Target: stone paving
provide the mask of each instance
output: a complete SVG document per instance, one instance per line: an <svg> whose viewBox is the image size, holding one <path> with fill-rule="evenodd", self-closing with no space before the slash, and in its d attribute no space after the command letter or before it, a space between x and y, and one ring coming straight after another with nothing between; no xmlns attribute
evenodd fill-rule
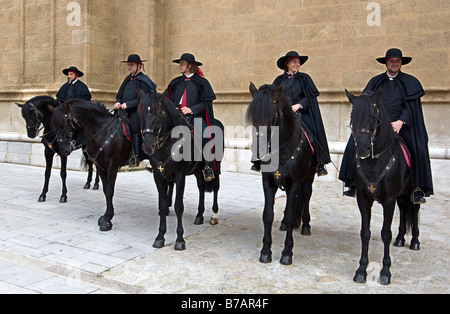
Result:
<svg viewBox="0 0 450 314"><path fill-rule="evenodd" d="M187 251L173 251L176 223L174 212L169 217L165 248L158 250L151 248L158 229L157 195L152 176L147 171L119 173L114 201L116 211L113 230L104 234L97 229L97 218L104 213L105 201L102 191L82 190L87 174L73 171L68 173L68 204L58 204L61 185L58 169L53 172L46 203L36 202L42 188L44 172L43 168L0 163L0 173L3 184L0 188L0 293L67 293L71 294L168 293L216 294L223 293L261 294L316 293L450 293L450 240L449 213L450 195L446 189L437 192L421 210L421 251L413 252L406 248L391 248L392 266L392 285L385 287L377 282L383 252L380 234L382 219L381 205L375 205L373 211L368 283L361 285L353 283L352 278L358 264L360 249L360 215L355 200L342 197L342 184L318 179L315 184L311 208L313 235L306 238L295 232L294 263L287 267L277 263L283 247L284 235L278 229L285 200L282 193L278 193L274 228L273 263L264 265L258 262L262 238L262 216L263 195L260 176L225 172L221 177L219 225L194 226L198 194L194 177L189 177L186 185L184 222ZM205 221L209 220L212 195L208 195ZM398 223L398 212L392 228L395 236Z"/></svg>

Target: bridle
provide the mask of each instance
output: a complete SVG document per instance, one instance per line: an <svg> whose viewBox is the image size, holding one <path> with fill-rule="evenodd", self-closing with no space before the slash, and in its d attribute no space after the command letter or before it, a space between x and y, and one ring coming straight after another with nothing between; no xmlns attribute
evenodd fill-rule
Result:
<svg viewBox="0 0 450 314"><path fill-rule="evenodd" d="M153 127L155 128L146 128L141 130L141 134L143 138L145 135L149 135L154 137L155 141L154 140L153 148L157 149L158 150L164 147L164 146L167 142L171 136L171 131L167 132L164 136L161 137L161 134L164 123L164 119L167 115L167 114L163 108L162 110L162 103L158 102L159 107L160 105L161 111L161 115L162 117L159 122ZM148 112L146 116L145 117L151 116L151 108L152 107L148 106Z"/></svg>
<svg viewBox="0 0 450 314"><path fill-rule="evenodd" d="M45 117L37 108L34 103L28 102L27 104L29 105L32 111L34 111L34 112L36 116L36 124L32 125L28 125L28 123L26 124L26 128L29 129L35 129L37 135L41 131L43 127L41 127L42 122L41 118L42 119Z"/></svg>
<svg viewBox="0 0 450 314"><path fill-rule="evenodd" d="M351 131L352 129L352 134L355 144L356 147L357 145L357 135L360 134L366 134L370 137L371 149L371 158L373 159L377 159L381 157L381 156L386 150L380 153L376 154L374 152L374 144L377 133L378 127L381 125L380 114L377 104L373 104L373 105L376 109L377 113L376 119L372 129L368 129L364 128L356 130L353 129L352 125L350 125ZM359 159L365 159L358 156L355 156Z"/></svg>

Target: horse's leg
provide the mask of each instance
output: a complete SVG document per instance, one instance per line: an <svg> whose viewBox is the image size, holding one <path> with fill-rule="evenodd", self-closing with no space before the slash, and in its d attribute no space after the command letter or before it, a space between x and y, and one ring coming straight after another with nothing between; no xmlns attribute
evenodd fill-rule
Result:
<svg viewBox="0 0 450 314"><path fill-rule="evenodd" d="M416 251L420 250L420 244L419 237L420 233L419 228L419 214L420 206L418 203L417 205L410 202L409 203L409 207L411 218L411 225L412 237L410 245L410 249Z"/></svg>
<svg viewBox="0 0 450 314"><path fill-rule="evenodd" d="M204 219L205 205L204 206L205 198L205 185L207 184L204 180L202 176L202 173L196 173L195 176L197 181L197 185L199 193L198 210L197 215L194 222L195 225L201 225L204 223Z"/></svg>
<svg viewBox="0 0 450 314"><path fill-rule="evenodd" d="M96 175L95 182L93 188L93 190L99 190L99 185L100 177L98 172L97 170Z"/></svg>
<svg viewBox="0 0 450 314"><path fill-rule="evenodd" d="M167 190L167 204L168 208L172 207L173 196L174 186L175 183L174 182L170 182L168 185ZM169 214L169 212L166 213Z"/></svg>
<svg viewBox="0 0 450 314"><path fill-rule="evenodd" d="M275 195L277 188L273 180L263 174L263 185L265 200L263 215L264 234L263 241L263 246L260 257L259 261L262 263L268 263L272 262L272 253L271 249L272 241L272 226L274 218L274 210L273 210L275 199Z"/></svg>
<svg viewBox="0 0 450 314"><path fill-rule="evenodd" d="M210 225L217 225L219 222L218 214L219 210L218 201L218 194L220 187L220 177L218 174L213 181L212 183L213 185L213 206L212 208L213 214L210 221Z"/></svg>
<svg viewBox="0 0 450 314"><path fill-rule="evenodd" d="M88 175L86 183L83 189L90 189L91 185L90 184L92 180L93 172L93 164L91 160L85 155L86 160L86 164L88 168Z"/></svg>
<svg viewBox="0 0 450 314"><path fill-rule="evenodd" d="M366 199L361 198L363 197L358 197L358 205L361 215L361 230L360 234L362 246L361 254L360 265L353 280L358 283L366 283L367 273L366 269L369 263L368 256L369 243L371 235L370 229L371 213L371 209L373 201Z"/></svg>
<svg viewBox="0 0 450 314"><path fill-rule="evenodd" d="M40 196L39 197L38 201L41 202L45 202L46 200L46 195L48 191L49 185L49 181L51 176L51 172L53 163L53 158L55 153L51 150L47 148L46 147L44 152L46 163L45 175L44 186Z"/></svg>
<svg viewBox="0 0 450 314"><path fill-rule="evenodd" d="M60 203L66 203L67 201L67 188L66 184L67 172L67 156L61 156L61 167L60 174L62 181L62 194L60 198Z"/></svg>
<svg viewBox="0 0 450 314"><path fill-rule="evenodd" d="M186 249L185 241L183 237L184 233L184 227L183 229L182 219L184 211L184 206L183 199L185 187L185 179L186 179L185 175L180 175L176 183L176 189L175 210L177 218L177 237L174 249L178 251L181 251Z"/></svg>
<svg viewBox="0 0 450 314"><path fill-rule="evenodd" d="M301 199L299 199L299 203L301 203L303 208L301 234L304 236L311 236L311 229L310 220L311 220L309 207L312 194L313 190L312 188L314 180L313 178L312 180L305 182L302 184L301 195Z"/></svg>
<svg viewBox="0 0 450 314"><path fill-rule="evenodd" d="M97 169L100 173L101 178L103 186L103 190L106 200L106 204L107 206L105 214L99 218L98 222L99 228L100 226L100 231L109 231L112 229L113 225L111 221L114 215L113 198L114 194L115 180L116 182L118 168L112 166L111 169L105 170L101 169Z"/></svg>
<svg viewBox="0 0 450 314"><path fill-rule="evenodd" d="M164 237L167 231L167 216L169 212L168 202L172 195L171 196L170 192L168 196L168 191L170 184L173 188L173 183L168 184L164 179L154 175L154 177L158 192L158 213L160 218L159 231L157 236L154 242L153 247L158 249L164 247L165 243L165 239Z"/></svg>
<svg viewBox="0 0 450 314"><path fill-rule="evenodd" d="M298 203L298 198L297 196L298 192L293 188L286 192L286 206L284 216L284 223L286 227L286 232L285 245L280 262L283 265L292 265L293 248L294 244L293 236L293 232L295 221L297 217L296 211ZM303 213L299 212L298 215L298 219L301 219Z"/></svg>
<svg viewBox="0 0 450 314"><path fill-rule="evenodd" d="M399 247L403 247L405 244L405 236L407 229L406 219L408 202L409 204L410 202L410 198L408 193L406 196L398 197L397 202L399 209L399 213L400 211L398 234L394 243L394 246Z"/></svg>
<svg viewBox="0 0 450 314"><path fill-rule="evenodd" d="M391 228L395 207L395 200L386 201L383 205L384 215L383 227L382 228L381 235L384 245L383 269L380 272L380 283L384 285L390 284L391 278L390 266L391 266L390 250L390 246L392 238L392 233Z"/></svg>

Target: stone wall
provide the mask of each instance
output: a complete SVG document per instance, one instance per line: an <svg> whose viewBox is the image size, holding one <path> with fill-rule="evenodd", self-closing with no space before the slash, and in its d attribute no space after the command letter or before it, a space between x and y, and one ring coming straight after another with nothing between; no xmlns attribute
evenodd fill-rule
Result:
<svg viewBox="0 0 450 314"><path fill-rule="evenodd" d="M250 99L247 86L252 80L257 86L271 82L280 72L276 66L276 60L292 49L311 57L301 70L311 75L321 93L319 100L334 159L337 165L349 134L348 128L350 108L344 93L345 88L356 93L361 92L371 77L386 70L374 60L383 55L388 48L398 47L415 60L402 69L420 79L427 93L423 100L433 159L440 163L450 158L450 133L446 122L450 114L450 78L449 74L450 34L450 2L446 0L387 0L371 1L349 0L233 0L221 1L159 0L155 1L117 0L77 0L24 0L12 1L0 0L0 48L0 140L0 161L16 161L6 156L13 153L12 143L22 143L26 132L20 113L14 102L22 102L36 95L48 94L53 96L66 79L60 70L71 65L77 66L85 72L83 80L91 89L96 100L111 104L123 78L127 75L126 66L120 63L131 53L138 53L147 60L146 73L159 85L158 91L163 91L172 78L178 75L178 67L170 62L185 52L192 52L204 65L203 69L218 97L214 105L216 115L227 127L227 145L225 169L232 171L249 171L249 140L245 132L245 111Z"/></svg>

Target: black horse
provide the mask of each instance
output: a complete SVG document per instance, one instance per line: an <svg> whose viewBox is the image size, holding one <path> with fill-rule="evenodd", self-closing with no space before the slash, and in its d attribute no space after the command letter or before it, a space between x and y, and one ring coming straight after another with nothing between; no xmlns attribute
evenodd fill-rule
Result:
<svg viewBox="0 0 450 314"><path fill-rule="evenodd" d="M38 201L41 202L45 202L49 184L54 155L57 154L61 157L61 168L60 173L62 181L62 194L60 198L60 203L67 203L67 193L66 180L67 174L66 170L67 166L67 156L60 155L60 148L58 143L56 140L56 134L51 124L51 120L54 109L60 105L54 98L47 96L38 96L29 100L24 104L16 104L21 109L22 115L26 122L27 134L29 138L37 138L43 125L44 132L42 138L42 142L45 148L44 152L46 163L45 180L43 189ZM92 180L93 164L88 160L84 161L88 167L88 178L84 188L86 189L90 187L90 183ZM94 187L98 185L98 176L97 176Z"/></svg>
<svg viewBox="0 0 450 314"><path fill-rule="evenodd" d="M220 171L221 151L217 147L223 147L223 136L220 144L218 134L212 130L214 137L213 146L218 150L215 159L215 179L209 182L205 182L202 171L204 164L202 160L202 139L194 137L199 134L193 130L185 117L176 109L176 105L168 99L166 93L162 94L155 93L151 94L145 94L141 93L139 113L141 118L141 126L143 138L143 150L148 156L153 169L154 178L159 194L159 199L158 203L160 220L159 233L153 245L157 249L165 246L166 218L169 212L169 204L171 200L171 193L168 193L170 187L175 183L176 187L176 197L174 206L178 223L175 250L186 250L185 241L183 235L182 217L184 210L183 198L185 187L186 176L195 174L200 194L198 213L194 223L199 224L203 223L204 203L204 192L214 192L213 216L210 224L218 224L217 214L219 209L217 199L220 183L219 179ZM223 124L216 119L213 125L220 129L221 134L223 134ZM185 158L178 158L174 156L186 153ZM200 159L194 156L200 152Z"/></svg>
<svg viewBox="0 0 450 314"><path fill-rule="evenodd" d="M58 140L61 156L68 156L74 147L85 147L85 152L97 167L97 171L102 181L104 194L106 199L106 211L104 215L99 218L98 223L101 231L107 231L111 230L113 225L111 221L114 215L113 198L116 179L118 171L121 166L125 165L129 157L131 146L131 142L127 137L126 126L124 123L126 120L125 114L122 110L113 116L102 104L88 102L81 100L69 100L54 110L52 121Z"/></svg>
<svg viewBox="0 0 450 314"><path fill-rule="evenodd" d="M283 85L276 88L272 85L264 85L258 90L252 82L249 89L254 99L247 110L247 121L253 125L258 131L259 142L266 138L270 149L268 153L271 164L265 171L262 167L262 180L265 198L265 202L263 216L264 230L263 247L261 251L260 262L269 264L272 260L272 253L271 249L272 241L271 231L274 218L274 205L276 191L280 188L286 191L286 205L282 224L286 231L285 245L280 262L283 266L292 264L293 248L293 229L299 227L304 211L309 218L309 202L312 192L312 184L315 173L313 165L312 150L306 133L299 119L295 114L284 93ZM266 127L270 135L261 133L261 127ZM278 162L274 161L279 155ZM275 144L278 139L278 145Z"/></svg>
<svg viewBox="0 0 450 314"><path fill-rule="evenodd" d="M368 247L371 234L370 230L371 210L374 201L378 201L383 207L384 220L381 235L384 245L383 267L380 273L380 283L384 285L390 284L391 278L390 265L391 267L390 248L392 237L391 228L396 202L400 209L400 221L399 234L394 245L403 246L405 241L404 236L408 225L412 225L412 238L410 248L417 251L420 247L418 221L418 216L420 205L414 205L410 200L411 190L411 172L408 162L410 157L406 147L399 137L394 133L385 108L380 101L380 90L376 92L365 92L359 98L346 91L348 97L353 106L351 117L352 135L354 139L356 156L355 183L357 194L357 203L362 216L361 230L362 252L359 267L354 278L355 283L365 283L367 275L366 269L368 265Z"/></svg>

